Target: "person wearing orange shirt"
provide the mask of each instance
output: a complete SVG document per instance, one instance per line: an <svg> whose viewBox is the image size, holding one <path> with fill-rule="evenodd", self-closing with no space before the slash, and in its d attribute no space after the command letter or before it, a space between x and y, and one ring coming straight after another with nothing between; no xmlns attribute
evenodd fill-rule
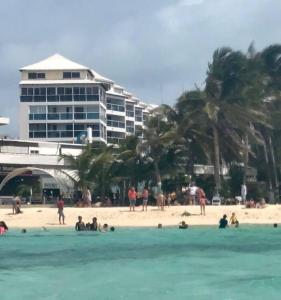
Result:
<svg viewBox="0 0 281 300"><path fill-rule="evenodd" d="M130 211L135 211L135 207L136 203L137 194L134 187L131 187L128 192L128 195L130 207Z"/></svg>

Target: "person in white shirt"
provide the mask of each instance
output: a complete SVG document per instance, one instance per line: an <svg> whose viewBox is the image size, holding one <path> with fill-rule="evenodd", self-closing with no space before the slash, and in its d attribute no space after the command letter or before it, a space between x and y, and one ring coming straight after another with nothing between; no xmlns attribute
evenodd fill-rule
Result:
<svg viewBox="0 0 281 300"><path fill-rule="evenodd" d="M196 201L197 189L198 189L194 182L193 181L190 185L189 190L190 197L191 199L192 205L194 205Z"/></svg>

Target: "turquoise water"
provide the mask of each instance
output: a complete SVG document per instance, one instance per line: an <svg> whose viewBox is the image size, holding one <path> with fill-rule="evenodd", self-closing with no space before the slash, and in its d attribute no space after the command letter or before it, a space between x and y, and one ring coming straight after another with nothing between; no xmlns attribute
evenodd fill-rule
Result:
<svg viewBox="0 0 281 300"><path fill-rule="evenodd" d="M77 233L70 229L43 231L30 229L25 235L13 229L5 236L0 237L0 299L4 300L73 299L146 299L280 299L281 273L281 228L263 227L250 227L222 230L200 227L186 230L170 229L118 229L114 232L102 233L83 232Z"/></svg>

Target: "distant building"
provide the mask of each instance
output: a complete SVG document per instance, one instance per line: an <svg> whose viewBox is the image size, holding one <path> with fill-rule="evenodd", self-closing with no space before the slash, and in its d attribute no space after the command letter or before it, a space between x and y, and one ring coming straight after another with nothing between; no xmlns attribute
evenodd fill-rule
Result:
<svg viewBox="0 0 281 300"><path fill-rule="evenodd" d="M58 142L77 143L81 142L81 137L86 134L88 127L92 128L93 141L99 141L107 143L118 143L129 134L141 135L144 120L154 106L146 104L109 79L102 76L93 70L70 60L58 54L56 54L48 58L32 65L21 68L20 95L20 139L25 140L51 141Z"/></svg>

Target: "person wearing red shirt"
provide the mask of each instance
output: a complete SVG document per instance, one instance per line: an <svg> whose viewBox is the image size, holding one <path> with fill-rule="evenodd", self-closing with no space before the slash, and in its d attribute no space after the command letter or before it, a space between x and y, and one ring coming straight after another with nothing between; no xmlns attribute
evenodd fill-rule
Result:
<svg viewBox="0 0 281 300"><path fill-rule="evenodd" d="M137 194L134 187L131 187L128 192L128 195L130 207L130 211L133 211L131 210L135 211L135 207L136 203Z"/></svg>
<svg viewBox="0 0 281 300"><path fill-rule="evenodd" d="M59 216L59 223L61 224L65 224L64 206L64 202L62 198L60 196L60 198L57 203L58 212Z"/></svg>

